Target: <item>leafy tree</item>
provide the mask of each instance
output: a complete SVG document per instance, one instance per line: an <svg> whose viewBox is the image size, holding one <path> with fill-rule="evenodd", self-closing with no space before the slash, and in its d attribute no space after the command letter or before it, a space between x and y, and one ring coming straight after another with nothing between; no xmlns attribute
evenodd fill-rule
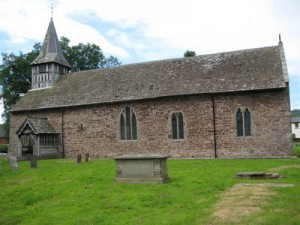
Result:
<svg viewBox="0 0 300 225"><path fill-rule="evenodd" d="M187 50L184 54L184 57L191 57L196 56L196 52L195 51L191 51Z"/></svg>
<svg viewBox="0 0 300 225"><path fill-rule="evenodd" d="M291 111L291 116L294 117L300 117L300 109L295 109Z"/></svg>
<svg viewBox="0 0 300 225"><path fill-rule="evenodd" d="M116 66L121 65L121 61L120 63L119 61L116 57L112 56L109 57L104 59L102 64L101 65L102 68L106 68Z"/></svg>
<svg viewBox="0 0 300 225"><path fill-rule="evenodd" d="M70 40L69 39L65 37L61 37L60 42L61 47L64 55L69 63L71 67L71 71L77 71L93 69L100 68L111 67L121 65L121 63L116 57L110 56L108 59L104 56L100 47L94 44L87 43L87 44L80 43L77 45L69 47Z"/></svg>
<svg viewBox="0 0 300 225"><path fill-rule="evenodd" d="M19 53L19 57L13 54L2 53L2 57L3 63L0 67L0 85L2 86L2 90L0 96L1 99L3 99L4 111L2 116L5 121L4 126L5 135L8 137L9 125L9 111L11 108L21 97L25 93L30 89L31 75L31 69L29 63L33 61L38 55L38 51L34 50L27 54Z"/></svg>
<svg viewBox="0 0 300 225"><path fill-rule="evenodd" d="M2 90L0 94L0 98L3 99L4 111L2 115L4 122L4 128L7 138L9 133L9 111L14 104L31 88L31 69L30 64L38 55L41 48L41 43L35 43L32 51L26 54L19 52L19 55L2 53L2 63L0 66L0 86L2 86ZM69 46L70 40L65 37L61 37L60 42L63 53L72 68L71 71L76 71L100 68L116 66L121 64L117 58L112 56L107 58L104 56L100 47L94 44L80 44L73 46Z"/></svg>

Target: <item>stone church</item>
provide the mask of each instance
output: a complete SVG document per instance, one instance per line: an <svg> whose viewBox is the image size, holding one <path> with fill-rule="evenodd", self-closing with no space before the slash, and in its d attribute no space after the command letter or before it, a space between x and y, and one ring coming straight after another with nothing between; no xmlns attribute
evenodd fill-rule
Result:
<svg viewBox="0 0 300 225"><path fill-rule="evenodd" d="M10 139L9 152L21 159L26 159L31 153L41 158L66 157L74 157L78 154L89 153L91 157L111 157L131 153L167 154L173 157L202 158L243 158L266 157L289 157L292 153L290 115L289 81L283 45L281 41L275 46L204 55L193 57L163 60L69 73L70 67L61 50L52 18L39 55L32 63L32 88L11 108Z"/></svg>

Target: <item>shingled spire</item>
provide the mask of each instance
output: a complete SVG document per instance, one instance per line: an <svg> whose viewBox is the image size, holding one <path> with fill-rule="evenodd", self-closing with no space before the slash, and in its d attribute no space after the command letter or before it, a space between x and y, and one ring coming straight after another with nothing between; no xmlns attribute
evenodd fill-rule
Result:
<svg viewBox="0 0 300 225"><path fill-rule="evenodd" d="M52 86L54 82L60 77L58 76L69 72L70 66L63 54L61 49L55 28L52 17L51 19L45 36L42 47L38 56L31 64L32 68L32 89L46 88Z"/></svg>

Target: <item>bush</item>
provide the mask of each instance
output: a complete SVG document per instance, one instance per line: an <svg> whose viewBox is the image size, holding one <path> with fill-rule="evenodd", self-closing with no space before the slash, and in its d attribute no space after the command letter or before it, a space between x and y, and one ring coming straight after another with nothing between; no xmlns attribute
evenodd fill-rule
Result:
<svg viewBox="0 0 300 225"><path fill-rule="evenodd" d="M293 138L293 140L292 141L297 143L297 141L299 145L300 143L300 138Z"/></svg>
<svg viewBox="0 0 300 225"><path fill-rule="evenodd" d="M296 143L293 144L293 155L298 156L296 157L300 158L300 144L296 142Z"/></svg>
<svg viewBox="0 0 300 225"><path fill-rule="evenodd" d="M0 144L0 153L8 153L8 145L6 144Z"/></svg>

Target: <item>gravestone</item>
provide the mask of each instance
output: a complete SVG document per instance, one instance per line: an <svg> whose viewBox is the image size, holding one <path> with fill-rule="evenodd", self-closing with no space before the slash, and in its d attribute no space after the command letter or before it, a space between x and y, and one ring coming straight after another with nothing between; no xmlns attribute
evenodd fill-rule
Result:
<svg viewBox="0 0 300 225"><path fill-rule="evenodd" d="M33 155L31 155L29 156L30 160L30 168L37 168L37 156Z"/></svg>
<svg viewBox="0 0 300 225"><path fill-rule="evenodd" d="M8 156L8 158L11 170L13 170L13 171L18 169L18 167L17 158L14 156Z"/></svg>
<svg viewBox="0 0 300 225"><path fill-rule="evenodd" d="M90 158L89 153L86 153L85 158L85 160L88 164L90 162Z"/></svg>
<svg viewBox="0 0 300 225"><path fill-rule="evenodd" d="M81 162L82 156L83 155L79 154L77 156L77 163L80 164Z"/></svg>
<svg viewBox="0 0 300 225"><path fill-rule="evenodd" d="M115 158L116 164L116 182L135 183L164 183L169 181L170 179L167 172L167 159L170 155L156 155L134 154L126 155Z"/></svg>

